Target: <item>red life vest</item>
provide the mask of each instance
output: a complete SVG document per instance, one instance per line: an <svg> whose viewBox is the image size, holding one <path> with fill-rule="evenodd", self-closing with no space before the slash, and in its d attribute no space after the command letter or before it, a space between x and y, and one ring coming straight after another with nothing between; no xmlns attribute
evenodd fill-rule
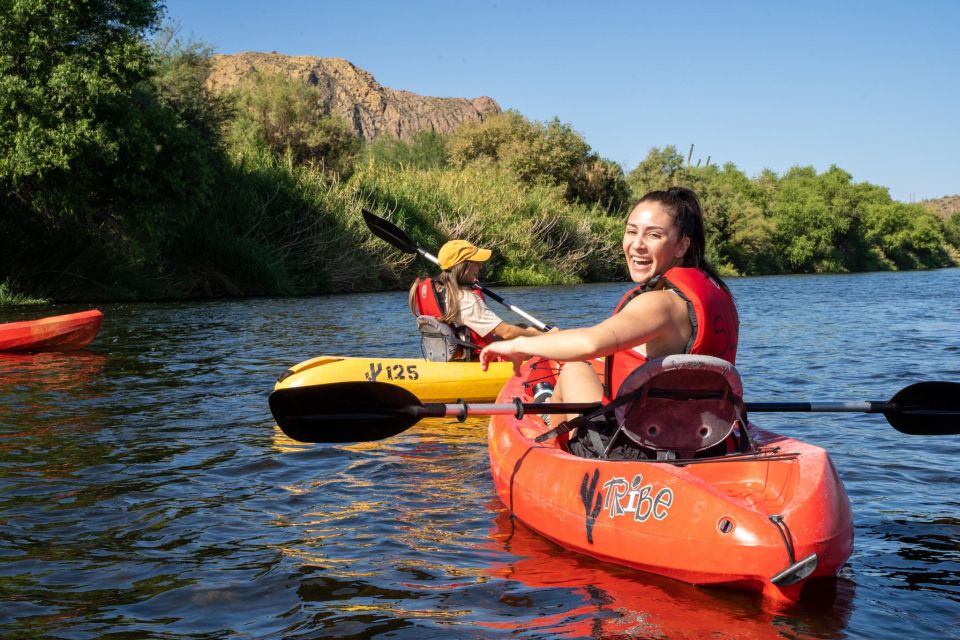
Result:
<svg viewBox="0 0 960 640"><path fill-rule="evenodd" d="M676 291L687 304L692 327L691 337L683 353L717 356L734 364L738 342L739 322L737 310L731 295L707 274L698 268L674 267L662 275L666 288ZM625 378L647 360L646 356L631 348L607 356L605 360L604 392L607 399L613 398ZM632 289L625 294L615 309L614 314L620 312L631 299L648 291L644 285Z"/></svg>
<svg viewBox="0 0 960 640"><path fill-rule="evenodd" d="M418 280L415 304L419 315L426 315L442 319L445 307L444 296L438 294L436 285L432 278L427 277ZM468 327L454 327L455 330L464 329L469 333L469 341L481 348L493 342L481 336ZM483 295L479 290L472 291L483 300Z"/></svg>

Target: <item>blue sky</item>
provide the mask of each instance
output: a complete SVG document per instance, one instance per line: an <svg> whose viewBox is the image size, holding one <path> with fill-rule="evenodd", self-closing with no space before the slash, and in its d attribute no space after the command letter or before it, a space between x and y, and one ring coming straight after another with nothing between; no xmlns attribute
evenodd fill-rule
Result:
<svg viewBox="0 0 960 640"><path fill-rule="evenodd" d="M257 51L344 58L373 75L381 85L426 95L473 98L484 94L531 119L545 121L557 117L578 131L598 154L631 169L655 146L675 145L684 155L694 143L693 161L730 162L752 177L765 168L781 173L796 165L825 170L835 163L861 181L887 186L893 198L907 202L960 193L960 0L756 2L720 1L475 1L167 0L167 18L181 27L181 36L208 44L218 53Z"/></svg>

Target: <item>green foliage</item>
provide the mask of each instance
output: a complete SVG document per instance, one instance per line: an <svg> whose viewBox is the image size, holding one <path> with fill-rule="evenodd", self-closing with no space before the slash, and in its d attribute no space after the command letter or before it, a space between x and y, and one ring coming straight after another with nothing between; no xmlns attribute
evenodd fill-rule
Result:
<svg viewBox="0 0 960 640"><path fill-rule="evenodd" d="M250 205L233 210L218 209L236 176L223 152L220 129L231 114L230 106L204 90L210 52L205 47L181 42L164 32L149 46L141 36L152 29L159 13L158 2L41 3L16 1L0 23L0 203L0 280L11 278L28 290L61 299L167 297L201 292L218 295L248 291L276 291L276 285L264 285L248 266L252 254L279 254L282 250L249 235ZM257 244L257 251L229 249ZM207 242L201 251L191 253L200 241ZM270 264L261 256L255 264Z"/></svg>
<svg viewBox="0 0 960 640"><path fill-rule="evenodd" d="M782 250L785 269L792 272L820 272L843 271L843 260L837 242L851 227L853 219L846 211L835 217L823 195L815 186L816 175L813 169L792 169L782 180L771 208L771 216L775 224L775 242Z"/></svg>
<svg viewBox="0 0 960 640"><path fill-rule="evenodd" d="M598 156L594 154L590 154L585 162L579 164L576 168L568 186L568 193L573 194L576 201L586 204L597 204L609 213L616 214L622 213L630 200L630 191L625 180L623 170L618 163Z"/></svg>
<svg viewBox="0 0 960 640"><path fill-rule="evenodd" d="M181 40L178 34L180 30L172 25L164 25L153 37L151 48L153 55L155 72L153 78L153 86L159 102L178 114L181 126L193 130L210 144L221 146L220 131L235 117L235 108L229 98L212 93L206 86L206 80L209 74L212 49L199 42Z"/></svg>
<svg viewBox="0 0 960 640"><path fill-rule="evenodd" d="M233 90L233 97L240 112L232 127L234 139L245 139L255 144L262 144L278 155L286 156L291 164L308 164L334 176L347 177L352 173L360 147L360 142L350 127L338 116L330 115L326 97L319 89L283 75L258 72L250 75Z"/></svg>
<svg viewBox="0 0 960 640"><path fill-rule="evenodd" d="M945 249L945 238L941 224L936 215L919 205L912 205L895 202L868 205L865 217L865 235L879 257L881 267L896 269L912 269L938 267L947 264L948 258Z"/></svg>
<svg viewBox="0 0 960 640"><path fill-rule="evenodd" d="M885 191L866 184L853 185L850 174L834 166L819 176L812 167L794 168L787 172L779 182L770 206L770 217L775 225L775 243L782 252L781 269L790 272L835 272L858 271L871 264L869 248L864 240L862 224L866 205L889 198Z"/></svg>
<svg viewBox="0 0 960 640"><path fill-rule="evenodd" d="M567 202L562 187L543 184L530 187L509 172L494 166L473 165L461 170L403 170L370 164L359 170L354 180L363 199L373 211L380 212L404 229L422 246L436 250L446 240L464 237L480 245L495 248L495 257L483 272L485 281L517 285L577 283L599 274L610 276L623 275L622 260L611 263L610 256L619 254L619 236L622 232L622 221L615 221L616 235L609 234L606 227L598 234L597 220L612 220L600 208L586 209L582 205ZM382 281L389 286L406 285L424 265L411 264L411 259L389 249L377 266ZM384 255L382 242L377 241L370 250Z"/></svg>
<svg viewBox="0 0 960 640"><path fill-rule="evenodd" d="M601 159L593 152L581 135L557 119L545 124L529 121L517 112L509 111L486 118L483 122L462 124L450 138L448 148L451 165L462 169L472 165L495 164L507 170L523 183L530 186L543 184L563 186L567 200L604 206L608 211L617 212L625 206L628 191L621 170L612 163Z"/></svg>
<svg viewBox="0 0 960 640"><path fill-rule="evenodd" d="M140 36L154 25L160 11L156 2L146 0L111 3L109 8L95 4L64 2L55 5L39 0L11 0L0 24L0 179L21 192L59 186L52 174L71 169L78 173L85 164L99 167L115 162L135 117L135 85L149 76L149 53Z"/></svg>
<svg viewBox="0 0 960 640"><path fill-rule="evenodd" d="M954 213L944 220L943 225L943 231L946 241L952 246L954 251L960 252L960 213Z"/></svg>
<svg viewBox="0 0 960 640"><path fill-rule="evenodd" d="M697 192L703 205L707 240L707 260L722 273L731 275L776 273L778 269L774 244L774 224L764 215L765 205L765 194L763 189L752 182L732 164L728 162L722 170L714 166L689 170L686 183ZM661 183L660 188L668 186Z"/></svg>
<svg viewBox="0 0 960 640"><path fill-rule="evenodd" d="M386 165L396 168L421 169L439 169L447 166L447 139L444 135L431 131L423 131L414 135L410 141L402 141L390 135L383 135L372 141L366 143L363 147L362 157L364 162Z"/></svg>
<svg viewBox="0 0 960 640"><path fill-rule="evenodd" d="M949 239L946 225L938 225L934 215L912 208L909 216L904 215L901 204L892 202L886 189L867 183L854 183L850 174L835 166L820 174L812 167L795 167L781 176L767 169L751 180L730 162L721 169L713 164L702 168L688 166L675 147L654 148L627 177L636 199L651 190L682 184L697 191L703 203L708 244L707 257L723 274L746 274L841 272L878 269L923 268L955 264L945 246Z"/></svg>
<svg viewBox="0 0 960 640"><path fill-rule="evenodd" d="M42 298L35 298L16 292L11 284L7 280L0 282L0 306L9 305L7 306L20 305L37 305L48 304L51 300Z"/></svg>
<svg viewBox="0 0 960 640"><path fill-rule="evenodd" d="M764 171L756 179L749 179L729 163L722 171L713 167L684 169L687 183L698 191L703 201L708 237L708 258L726 272L744 274L838 272L947 266L954 263L946 249L945 227L928 210L892 202L886 189L867 183L854 183L850 174L835 166L820 174L811 167L795 167L780 177L770 171Z"/></svg>
<svg viewBox="0 0 960 640"><path fill-rule="evenodd" d="M154 99L144 88L152 78L151 55L141 36L151 30L159 16L159 4L148 0L107 3L51 2L16 0L8 2L0 28L0 195L6 213L0 221L0 274L52 272L57 280L63 274L85 269L86 247L93 242L114 246L121 244L125 222L117 212L121 202L139 202L142 198L130 190L146 182L144 174L152 168L161 140L156 137ZM108 250L99 260L113 258ZM17 278L27 286L29 278Z"/></svg>
<svg viewBox="0 0 960 640"><path fill-rule="evenodd" d="M672 186L687 184L688 174L684 157L677 150L675 146L669 145L661 149L654 147L649 151L647 156L626 176L626 182L635 201L650 191L667 189Z"/></svg>

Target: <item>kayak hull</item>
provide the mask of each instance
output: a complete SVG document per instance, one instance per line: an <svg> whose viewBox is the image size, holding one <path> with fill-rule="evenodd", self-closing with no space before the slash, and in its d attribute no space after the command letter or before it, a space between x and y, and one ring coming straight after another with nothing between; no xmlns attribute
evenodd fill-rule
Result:
<svg viewBox="0 0 960 640"><path fill-rule="evenodd" d="M436 403L451 403L460 400L467 402L489 402L493 400L505 383L513 374L512 365L507 362L492 363L486 372L482 371L478 362L435 362L414 358L388 358L321 356L297 364L279 377L274 389L316 385L350 381L374 381L385 382L402 387L415 394L421 402Z"/></svg>
<svg viewBox="0 0 960 640"><path fill-rule="evenodd" d="M493 416L488 435L492 476L498 495L511 512L530 528L566 548L606 561L700 585L725 585L758 591L775 601L796 601L805 581L818 576L835 576L853 551L853 522L848 497L827 453L822 448L751 427L750 433L757 446L757 452L681 465L666 462L588 459L570 455L556 439L536 445L531 438L547 430L540 416ZM530 402L519 377L507 382L497 402L509 402L518 396Z"/></svg>
<svg viewBox="0 0 960 640"><path fill-rule="evenodd" d="M28 352L73 350L85 347L97 336L104 315L98 309L83 312L54 316L33 320L0 324L0 352Z"/></svg>

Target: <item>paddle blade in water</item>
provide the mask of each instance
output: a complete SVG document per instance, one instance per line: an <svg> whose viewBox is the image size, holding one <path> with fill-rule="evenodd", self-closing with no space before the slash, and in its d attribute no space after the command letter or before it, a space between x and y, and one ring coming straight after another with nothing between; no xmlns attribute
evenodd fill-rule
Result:
<svg viewBox="0 0 960 640"><path fill-rule="evenodd" d="M291 438L302 442L323 443L342 443L378 440L399 434L418 422L425 414L423 405L414 394L398 386L373 382L343 382L337 383L275 390L270 396L269 403L271 411L282 431Z"/></svg>
<svg viewBox="0 0 960 640"><path fill-rule="evenodd" d="M891 409L883 411L892 426L903 433L914 435L960 435L960 383L941 381L913 383L900 391L890 400Z"/></svg>
<svg viewBox="0 0 960 640"><path fill-rule="evenodd" d="M401 251L408 253L418 253L417 247L410 237L402 230L392 223L364 209L362 213L365 223L373 234Z"/></svg>

